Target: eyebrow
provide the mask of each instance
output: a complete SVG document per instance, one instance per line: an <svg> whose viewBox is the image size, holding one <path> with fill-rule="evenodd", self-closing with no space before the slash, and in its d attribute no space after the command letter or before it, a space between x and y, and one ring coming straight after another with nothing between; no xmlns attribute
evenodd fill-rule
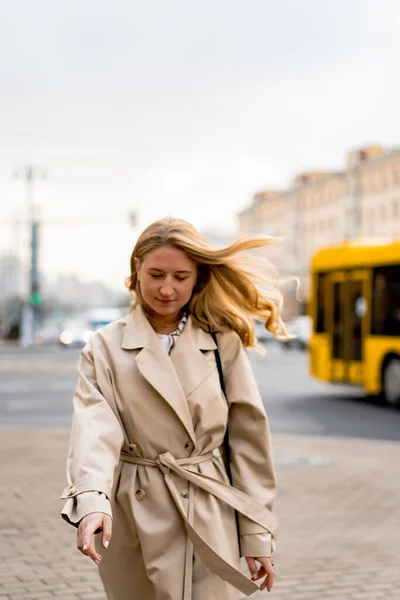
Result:
<svg viewBox="0 0 400 600"><path fill-rule="evenodd" d="M178 270L174 272L176 273L185 274L190 274L194 271L188 270ZM160 269L153 267L149 267L149 270L154 271L161 272L159 273L165 272L161 269Z"/></svg>

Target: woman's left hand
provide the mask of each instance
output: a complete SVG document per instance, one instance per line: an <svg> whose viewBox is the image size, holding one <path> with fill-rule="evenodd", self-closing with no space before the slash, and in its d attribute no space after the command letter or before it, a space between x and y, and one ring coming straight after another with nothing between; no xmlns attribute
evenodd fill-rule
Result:
<svg viewBox="0 0 400 600"><path fill-rule="evenodd" d="M274 569L272 565L272 559L269 557L246 557L247 564L253 581L256 581L265 576L266 576L264 580L260 586L260 590L264 590L266 587L269 593L273 586L274 581L275 573ZM258 568L257 568L256 561L262 565Z"/></svg>

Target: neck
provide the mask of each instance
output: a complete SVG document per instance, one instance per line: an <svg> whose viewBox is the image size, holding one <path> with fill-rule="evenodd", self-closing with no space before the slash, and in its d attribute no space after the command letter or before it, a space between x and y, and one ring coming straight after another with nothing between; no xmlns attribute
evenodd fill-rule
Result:
<svg viewBox="0 0 400 600"><path fill-rule="evenodd" d="M182 316L180 312L175 314L166 316L160 315L151 311L150 313L146 313L149 321L156 333L165 334L169 334L176 330L178 326Z"/></svg>

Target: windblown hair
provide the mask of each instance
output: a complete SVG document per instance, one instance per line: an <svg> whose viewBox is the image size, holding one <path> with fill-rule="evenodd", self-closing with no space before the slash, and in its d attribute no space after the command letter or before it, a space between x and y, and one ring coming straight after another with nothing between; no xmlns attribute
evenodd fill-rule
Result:
<svg viewBox="0 0 400 600"><path fill-rule="evenodd" d="M166 246L170 246L180 249L197 264L198 278L191 298L186 308L196 325L206 331L220 332L230 330L236 331L245 347L258 347L255 335L254 318L265 323L265 328L280 340L290 338L281 318L283 299L278 287L278 278L275 270L265 258L250 255L249 251L265 247L276 241L272 237L260 236L245 237L226 247L218 249L211 247L191 224L183 220L167 218L156 221L148 226L138 239L132 254L130 264L131 274L124 283L134 298L133 306L139 303L144 304L140 289L135 262L135 257L140 263L149 251ZM268 277L268 271L273 275Z"/></svg>

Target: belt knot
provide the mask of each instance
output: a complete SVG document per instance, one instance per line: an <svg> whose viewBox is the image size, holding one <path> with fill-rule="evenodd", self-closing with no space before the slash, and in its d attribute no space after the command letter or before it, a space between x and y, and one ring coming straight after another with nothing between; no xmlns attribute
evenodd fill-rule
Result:
<svg viewBox="0 0 400 600"><path fill-rule="evenodd" d="M157 466L162 472L164 474L166 474L170 472L171 467L171 463L175 462L174 458L170 452L166 452L161 454L156 458L155 462Z"/></svg>

